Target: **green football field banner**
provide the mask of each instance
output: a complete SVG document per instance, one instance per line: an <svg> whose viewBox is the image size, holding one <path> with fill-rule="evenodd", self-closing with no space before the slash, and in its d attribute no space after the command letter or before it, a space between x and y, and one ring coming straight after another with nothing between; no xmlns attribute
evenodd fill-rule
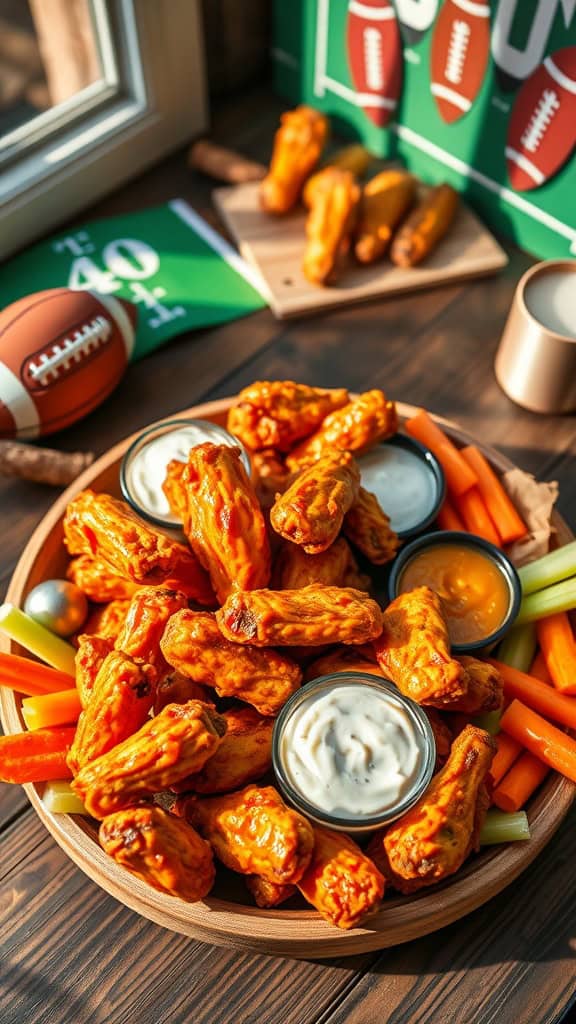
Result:
<svg viewBox="0 0 576 1024"><path fill-rule="evenodd" d="M576 0L300 0L276 0L273 51L277 89L293 102L304 101L329 114L338 133L362 140L376 156L398 158L425 181L433 184L446 181L458 188L487 222L527 250L542 257L576 256Z"/></svg>
<svg viewBox="0 0 576 1024"><path fill-rule="evenodd" d="M46 289L65 286L75 289L86 289L126 299L136 304L138 312L134 358L140 358L176 335L196 328L212 326L244 316L265 306L259 276L220 235L215 231L182 199L174 199L167 204L120 216L92 222L30 248L8 261L0 271L0 309L26 295Z"/></svg>

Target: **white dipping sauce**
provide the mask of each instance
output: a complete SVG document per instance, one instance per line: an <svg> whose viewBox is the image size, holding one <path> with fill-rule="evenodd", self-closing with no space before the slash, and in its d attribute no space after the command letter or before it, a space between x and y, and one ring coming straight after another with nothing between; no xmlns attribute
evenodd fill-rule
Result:
<svg viewBox="0 0 576 1024"><path fill-rule="evenodd" d="M358 462L361 472L361 484L367 490L375 494L382 508L391 520L391 528L397 532L413 529L426 519L433 509L437 496L437 485L434 477L425 461L411 451L399 446L381 444L359 458Z"/></svg>
<svg viewBox="0 0 576 1024"><path fill-rule="evenodd" d="M563 270L542 272L527 282L524 291L524 299L527 309L536 320L549 330L572 339L576 340L576 270Z"/></svg>
<svg viewBox="0 0 576 1024"><path fill-rule="evenodd" d="M324 812L345 818L355 818L383 813L397 805L412 788L421 770L422 754L410 715L384 691L376 688L352 683L319 690L301 703L287 721L282 737L281 756L284 770L289 783L309 802Z"/></svg>
<svg viewBox="0 0 576 1024"><path fill-rule="evenodd" d="M162 488L166 476L167 464L174 459L187 463L190 449L205 442L232 446L240 444L234 438L217 427L212 428L207 423L205 427L190 424L170 430L145 443L130 459L125 472L128 489L134 501L145 511L152 515L177 524L177 519L171 512L170 507Z"/></svg>

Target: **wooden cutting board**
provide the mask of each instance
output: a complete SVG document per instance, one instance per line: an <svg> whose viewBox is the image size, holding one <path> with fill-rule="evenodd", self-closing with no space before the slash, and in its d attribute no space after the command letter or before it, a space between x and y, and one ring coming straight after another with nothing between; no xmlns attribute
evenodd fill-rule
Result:
<svg viewBox="0 0 576 1024"><path fill-rule="evenodd" d="M491 234L471 210L462 203L451 230L432 255L419 267L404 269L395 267L386 259L372 266L358 266L351 262L335 286L318 287L309 283L302 274L301 265L305 240L305 210L299 209L284 217L278 218L262 213L258 203L258 182L238 186L216 189L213 198L218 211L237 244L242 255L258 272L264 284L266 296L275 315L284 318L380 297L419 290L454 281L488 275L505 266L508 261L507 255Z"/></svg>

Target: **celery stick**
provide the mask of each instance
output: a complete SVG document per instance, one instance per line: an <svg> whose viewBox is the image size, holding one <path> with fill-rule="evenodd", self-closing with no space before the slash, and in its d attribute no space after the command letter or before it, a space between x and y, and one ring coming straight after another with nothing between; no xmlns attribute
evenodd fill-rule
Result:
<svg viewBox="0 0 576 1024"><path fill-rule="evenodd" d="M527 840L531 837L527 816L524 811L509 813L494 809L490 809L480 832L480 845L489 845L523 840Z"/></svg>
<svg viewBox="0 0 576 1024"><path fill-rule="evenodd" d="M13 640L53 667L73 676L75 675L75 651L73 647L57 636L13 605L5 602L0 608L0 631L7 635Z"/></svg>
<svg viewBox="0 0 576 1024"><path fill-rule="evenodd" d="M502 709L494 711L488 712L472 717L472 724L479 728L483 729L492 735L496 735L500 730L500 721L502 714Z"/></svg>
<svg viewBox="0 0 576 1024"><path fill-rule="evenodd" d="M533 623L528 623L519 626L515 625L504 638L498 648L498 659L506 664L523 672L528 672L533 660L537 644L536 632Z"/></svg>
<svg viewBox="0 0 576 1024"><path fill-rule="evenodd" d="M576 540L522 567L518 571L524 595L530 594L576 574Z"/></svg>
<svg viewBox="0 0 576 1024"><path fill-rule="evenodd" d="M87 814L86 810L82 801L72 790L68 782L59 780L46 782L42 796L42 801L49 812L57 814Z"/></svg>
<svg viewBox="0 0 576 1024"><path fill-rule="evenodd" d="M515 626L540 619L558 612L571 610L576 608L576 577L572 577L533 593L523 598Z"/></svg>

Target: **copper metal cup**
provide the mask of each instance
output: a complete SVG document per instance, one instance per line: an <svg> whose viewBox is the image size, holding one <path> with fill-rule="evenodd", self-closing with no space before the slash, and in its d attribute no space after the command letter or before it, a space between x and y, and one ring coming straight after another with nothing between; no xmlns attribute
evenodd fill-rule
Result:
<svg viewBox="0 0 576 1024"><path fill-rule="evenodd" d="M529 269L519 281L496 357L494 369L499 386L516 403L532 411L542 413L566 413L576 410L576 338L555 332L537 320L527 307L525 297L526 286L538 275L561 271L574 274L574 289L576 302L576 260L543 261Z"/></svg>

